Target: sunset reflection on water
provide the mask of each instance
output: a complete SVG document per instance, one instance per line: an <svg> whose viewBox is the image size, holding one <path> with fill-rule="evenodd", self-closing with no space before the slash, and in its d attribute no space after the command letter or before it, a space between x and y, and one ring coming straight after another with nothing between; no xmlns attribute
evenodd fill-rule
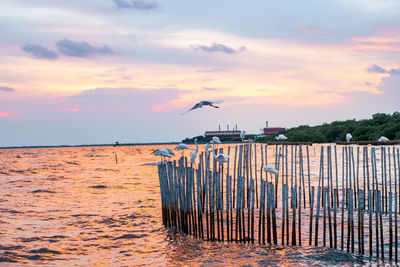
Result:
<svg viewBox="0 0 400 267"><path fill-rule="evenodd" d="M145 163L157 162L161 160L151 154L154 149L165 146L148 146L33 148L0 150L0 184L2 192L0 200L0 262L18 265L22 264L33 265L41 264L64 265L167 265L196 264L214 265L279 264L291 265L302 264L349 264L360 263L361 259L344 253L321 248L272 248L255 244L218 243L196 240L191 237L171 232L162 226L159 184L156 166L141 165ZM231 155L234 150L231 144Z"/></svg>

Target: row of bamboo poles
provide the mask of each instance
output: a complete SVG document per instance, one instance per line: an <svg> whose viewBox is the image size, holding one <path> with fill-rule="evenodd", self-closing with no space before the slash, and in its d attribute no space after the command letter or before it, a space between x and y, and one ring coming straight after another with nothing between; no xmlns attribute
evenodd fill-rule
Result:
<svg viewBox="0 0 400 267"><path fill-rule="evenodd" d="M181 157L179 160L158 165L163 221L164 225L170 228L205 240L235 242L244 242L288 246L297 246L308 245L329 247L390 260L398 261L398 221L400 194L400 160L399 149L395 147L321 146L310 158L309 146L299 145L277 145L273 146L252 144L236 145L229 161L222 163L213 160L213 153L201 153L197 165L188 164L187 157ZM263 172L264 165L273 165L278 170L277 174ZM227 147L227 154L231 154L231 148ZM223 149L219 148L219 153L223 153Z"/></svg>

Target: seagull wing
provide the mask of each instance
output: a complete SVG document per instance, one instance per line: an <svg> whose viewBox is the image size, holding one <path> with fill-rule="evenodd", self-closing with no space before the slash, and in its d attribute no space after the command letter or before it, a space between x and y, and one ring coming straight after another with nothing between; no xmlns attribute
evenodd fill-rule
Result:
<svg viewBox="0 0 400 267"><path fill-rule="evenodd" d="M187 113L192 110L199 108L200 108L204 105L201 103L202 102L195 104L192 108L183 113L182 114L182 115Z"/></svg>
<svg viewBox="0 0 400 267"><path fill-rule="evenodd" d="M204 105L207 105L215 108L219 108L219 107L214 105L214 104L218 104L223 102L223 100L217 100L215 101L202 101L200 102Z"/></svg>

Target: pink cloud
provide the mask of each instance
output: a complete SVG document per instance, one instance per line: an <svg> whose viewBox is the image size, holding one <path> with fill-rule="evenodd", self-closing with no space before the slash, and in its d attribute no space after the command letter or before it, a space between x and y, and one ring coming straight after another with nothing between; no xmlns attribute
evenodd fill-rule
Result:
<svg viewBox="0 0 400 267"><path fill-rule="evenodd" d="M179 100L173 100L162 104L153 106L147 109L146 111L155 112L160 112L162 113L169 112L177 108L183 108L187 106L182 102Z"/></svg>
<svg viewBox="0 0 400 267"><path fill-rule="evenodd" d="M74 108L69 108L60 110L57 112L79 112L80 110L80 108L78 107L72 107Z"/></svg>
<svg viewBox="0 0 400 267"><path fill-rule="evenodd" d="M359 49L370 50L393 51L397 51L396 52L400 51L400 29L377 29L373 35L367 36L355 36L350 39L351 43Z"/></svg>
<svg viewBox="0 0 400 267"><path fill-rule="evenodd" d="M12 118L16 117L16 114L12 113L4 112L0 112L0 118L3 117L8 118Z"/></svg>
<svg viewBox="0 0 400 267"><path fill-rule="evenodd" d="M173 109L172 108L167 106L166 104L161 104L163 105L158 105L151 107L148 109L147 110L147 111L156 112L163 112L161 113L169 112Z"/></svg>

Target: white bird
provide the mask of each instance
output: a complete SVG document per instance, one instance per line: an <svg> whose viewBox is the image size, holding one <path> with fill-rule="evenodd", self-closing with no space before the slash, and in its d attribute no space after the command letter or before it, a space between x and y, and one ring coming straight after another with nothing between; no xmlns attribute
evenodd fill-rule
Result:
<svg viewBox="0 0 400 267"><path fill-rule="evenodd" d="M386 142L390 140L384 136L382 136L377 140L380 142Z"/></svg>
<svg viewBox="0 0 400 267"><path fill-rule="evenodd" d="M349 142L350 142L351 138L352 140L352 135L349 133L347 133L346 136L346 141Z"/></svg>
<svg viewBox="0 0 400 267"><path fill-rule="evenodd" d="M189 149L189 148L186 144L182 143L179 143L181 144L177 144L179 145L175 147L176 150L180 150Z"/></svg>
<svg viewBox="0 0 400 267"><path fill-rule="evenodd" d="M264 171L267 172L277 174L279 173L278 170L276 170L273 166L269 165L264 167Z"/></svg>
<svg viewBox="0 0 400 267"><path fill-rule="evenodd" d="M217 151L218 149L218 144L221 144L222 143L219 138L220 137L214 136L210 142L211 143L214 145L215 144L217 144Z"/></svg>
<svg viewBox="0 0 400 267"><path fill-rule="evenodd" d="M246 131L242 131L241 130L240 137L243 143L245 137Z"/></svg>
<svg viewBox="0 0 400 267"><path fill-rule="evenodd" d="M165 156L166 157L170 158L173 156L165 149L157 149L154 153L155 156L161 156L162 161L164 161Z"/></svg>
<svg viewBox="0 0 400 267"><path fill-rule="evenodd" d="M288 139L285 135L281 134L280 134L274 138L279 141L284 141Z"/></svg>
<svg viewBox="0 0 400 267"><path fill-rule="evenodd" d="M174 155L175 155L175 154L171 148L167 147L165 149L169 154Z"/></svg>
<svg viewBox="0 0 400 267"><path fill-rule="evenodd" d="M181 144L177 144L179 145L174 148L177 150L182 150L182 156L184 155L184 151L185 149L189 149L189 148L186 144L182 143L179 143Z"/></svg>
<svg viewBox="0 0 400 267"><path fill-rule="evenodd" d="M197 139L195 139L194 142L196 144L196 148L195 150L191 152L190 156L191 162L191 164L194 164L195 160L197 156L198 150L198 146Z"/></svg>
<svg viewBox="0 0 400 267"><path fill-rule="evenodd" d="M218 104L222 102L223 102L223 100L211 101L203 100L195 104L192 108L187 111L181 114L185 114L192 110L196 109L201 108L206 105L209 106L216 108L220 108L219 107L214 105L214 104Z"/></svg>
<svg viewBox="0 0 400 267"><path fill-rule="evenodd" d="M215 160L221 163L227 162L229 158L229 155L223 154L222 153L217 155L215 155L214 142L213 145L213 149L212 153L213 151L214 160Z"/></svg>
<svg viewBox="0 0 400 267"><path fill-rule="evenodd" d="M217 144L221 144L221 142L219 138L220 137L215 136L213 137L212 138L212 142Z"/></svg>

